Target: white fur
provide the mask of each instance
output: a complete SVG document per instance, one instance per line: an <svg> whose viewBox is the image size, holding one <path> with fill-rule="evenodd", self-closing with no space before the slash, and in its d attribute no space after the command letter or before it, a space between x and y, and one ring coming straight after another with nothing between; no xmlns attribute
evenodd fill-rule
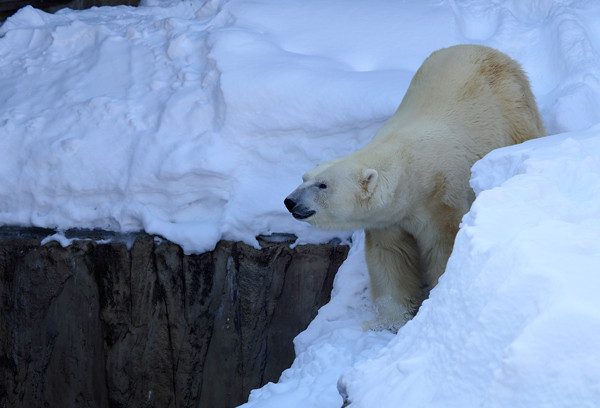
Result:
<svg viewBox="0 0 600 408"><path fill-rule="evenodd" d="M365 249L371 284L371 294L379 313L378 320L370 325L375 328L390 327L396 330L411 317L444 271L461 218L469 209L475 196L469 186L470 167L491 150L545 135L545 130L527 79L519 64L500 52L484 46L462 45L435 51L417 71L403 100L396 112L383 126L368 145L349 156L322 164L304 176L304 183L287 198L298 207L315 211L306 221L318 227L342 229L366 229Z"/></svg>

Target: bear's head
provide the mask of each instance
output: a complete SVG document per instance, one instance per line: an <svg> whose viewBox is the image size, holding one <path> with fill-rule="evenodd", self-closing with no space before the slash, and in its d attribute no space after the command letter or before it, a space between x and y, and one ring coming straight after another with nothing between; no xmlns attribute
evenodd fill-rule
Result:
<svg viewBox="0 0 600 408"><path fill-rule="evenodd" d="M303 176L303 183L285 199L284 204L296 219L302 220L322 229L343 229L350 230L367 228L371 217L369 213L373 206L373 198L378 182L378 172L374 169L366 168L357 163L342 159L338 159L320 165Z"/></svg>

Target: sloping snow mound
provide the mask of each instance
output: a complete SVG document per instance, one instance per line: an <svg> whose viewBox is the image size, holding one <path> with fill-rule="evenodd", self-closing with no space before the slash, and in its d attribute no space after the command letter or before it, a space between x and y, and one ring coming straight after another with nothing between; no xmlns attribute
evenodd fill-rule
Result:
<svg viewBox="0 0 600 408"><path fill-rule="evenodd" d="M478 195L470 211L465 217L445 274L413 320L409 322L376 358L357 365L343 376L341 386L348 394L353 407L371 407L374 400L382 407L404 406L409 407L592 407L600 401L600 298L597 293L600 286L600 128L583 133L553 136L494 151L474 166L472 184Z"/></svg>

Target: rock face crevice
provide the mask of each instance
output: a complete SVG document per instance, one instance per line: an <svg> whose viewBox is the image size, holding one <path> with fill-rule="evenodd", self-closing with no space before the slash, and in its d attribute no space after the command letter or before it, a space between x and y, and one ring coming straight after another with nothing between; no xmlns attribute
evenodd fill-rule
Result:
<svg viewBox="0 0 600 408"><path fill-rule="evenodd" d="M277 379L295 358L292 339L303 330L329 298L335 273L347 255L348 247L341 245L308 245L291 248L286 244L270 244L259 250L241 243L221 241L212 252L186 256L178 245L141 234L129 249L124 243L96 243L92 241L76 241L64 248L54 242L43 245L35 238L11 239L0 243L0 407L234 407L246 401L250 390Z"/></svg>

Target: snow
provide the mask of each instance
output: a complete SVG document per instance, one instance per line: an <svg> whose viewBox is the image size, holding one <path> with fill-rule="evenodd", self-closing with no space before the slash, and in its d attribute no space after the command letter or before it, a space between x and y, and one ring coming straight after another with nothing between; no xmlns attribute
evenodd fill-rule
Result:
<svg viewBox="0 0 600 408"><path fill-rule="evenodd" d="M278 381L253 391L245 408L290 407L341 407L344 393L354 407L596 407L600 400L600 262L600 3L579 0L497 1L472 0L399 2L343 0L179 1L146 0L141 7L104 7L81 11L64 10L52 15L26 6L0 27L0 224L52 228L58 231L46 239L69 244L63 232L71 228L100 228L125 233L142 229L179 243L188 254L212 249L219 239L241 240L254 245L258 234L294 233L300 243L350 238L350 232L322 232L293 219L283 207L283 198L299 184L301 175L317 163L348 154L364 145L397 107L415 70L432 50L459 43L479 43L500 49L519 61L528 73L550 136L493 152L474 166L471 183L478 197L463 222L446 272L415 318L396 334L361 330L361 323L372 318L361 232L353 232L351 252L336 277L332 298L306 330L295 339L296 360Z"/></svg>

